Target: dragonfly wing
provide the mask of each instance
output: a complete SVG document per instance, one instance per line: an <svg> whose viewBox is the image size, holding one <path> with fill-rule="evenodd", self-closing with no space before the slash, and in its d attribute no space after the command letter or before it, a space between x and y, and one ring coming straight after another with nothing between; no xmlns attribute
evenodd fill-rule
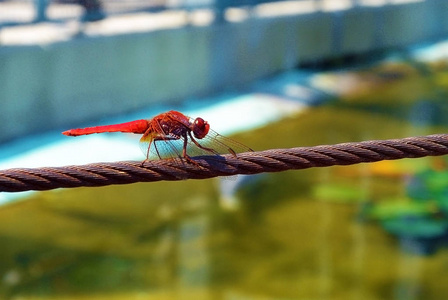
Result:
<svg viewBox="0 0 448 300"><path fill-rule="evenodd" d="M183 139L179 139L172 137L168 137L157 133L153 133L149 135L144 135L140 140L140 147L142 151L148 160L153 160L173 158L182 158Z"/></svg>
<svg viewBox="0 0 448 300"><path fill-rule="evenodd" d="M187 149L187 154L192 157L196 156L207 155L232 154L236 155L236 153L248 152L252 152L252 149L242 144L231 139L221 135L210 129L208 135L201 139L195 139L196 141L201 147L199 147L189 138Z"/></svg>

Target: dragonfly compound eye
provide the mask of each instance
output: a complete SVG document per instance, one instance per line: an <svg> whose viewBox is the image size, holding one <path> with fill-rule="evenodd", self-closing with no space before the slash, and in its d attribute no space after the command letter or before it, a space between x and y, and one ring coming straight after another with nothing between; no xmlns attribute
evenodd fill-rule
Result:
<svg viewBox="0 0 448 300"><path fill-rule="evenodd" d="M193 124L193 133L196 138L201 139L205 137L208 134L210 126L209 126L208 122L205 121L201 118L196 118Z"/></svg>

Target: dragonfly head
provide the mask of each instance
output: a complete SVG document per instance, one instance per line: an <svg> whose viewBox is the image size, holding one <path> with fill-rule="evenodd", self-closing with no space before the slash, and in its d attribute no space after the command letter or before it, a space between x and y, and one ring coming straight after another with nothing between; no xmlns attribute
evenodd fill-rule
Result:
<svg viewBox="0 0 448 300"><path fill-rule="evenodd" d="M208 123L209 122L207 122L201 118L196 118L191 126L192 127L191 130L192 130L195 137L199 139L201 139L205 137L208 134L210 127Z"/></svg>

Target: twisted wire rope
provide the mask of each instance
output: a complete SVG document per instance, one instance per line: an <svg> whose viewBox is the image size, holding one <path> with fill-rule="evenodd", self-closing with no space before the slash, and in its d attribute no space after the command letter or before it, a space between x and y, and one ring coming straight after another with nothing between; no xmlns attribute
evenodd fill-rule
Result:
<svg viewBox="0 0 448 300"><path fill-rule="evenodd" d="M256 152L248 152L239 154L235 157L231 155L194 157L197 164L188 163L181 159L159 160L148 161L143 164L139 161L126 161L110 163L96 163L77 166L31 168L17 168L0 171L0 192L15 192L31 190L46 190L58 188L89 187L142 182L150 182L166 180L172 181L190 179L200 179L241 174L254 174L266 172L277 172L294 169L304 169L314 167L325 167L337 165L348 165L386 160L444 155L448 153L448 134L436 134L427 136L398 139L369 141L284 149L274 149Z"/></svg>

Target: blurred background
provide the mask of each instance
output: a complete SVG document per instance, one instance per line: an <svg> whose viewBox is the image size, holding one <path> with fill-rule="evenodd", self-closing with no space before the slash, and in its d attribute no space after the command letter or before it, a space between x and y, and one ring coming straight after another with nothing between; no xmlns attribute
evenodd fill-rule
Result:
<svg viewBox="0 0 448 300"><path fill-rule="evenodd" d="M138 146L139 135L115 133L70 138L60 134L66 129L146 119L170 109L206 119L214 130L257 150L448 133L448 2L444 0L309 0L292 1L258 0L0 0L0 168L56 166L111 161L145 159ZM98 188L61 189L47 192L0 193L0 299L367 299L444 299L448 293L448 162L446 157L423 158L218 179L133 184Z"/></svg>

